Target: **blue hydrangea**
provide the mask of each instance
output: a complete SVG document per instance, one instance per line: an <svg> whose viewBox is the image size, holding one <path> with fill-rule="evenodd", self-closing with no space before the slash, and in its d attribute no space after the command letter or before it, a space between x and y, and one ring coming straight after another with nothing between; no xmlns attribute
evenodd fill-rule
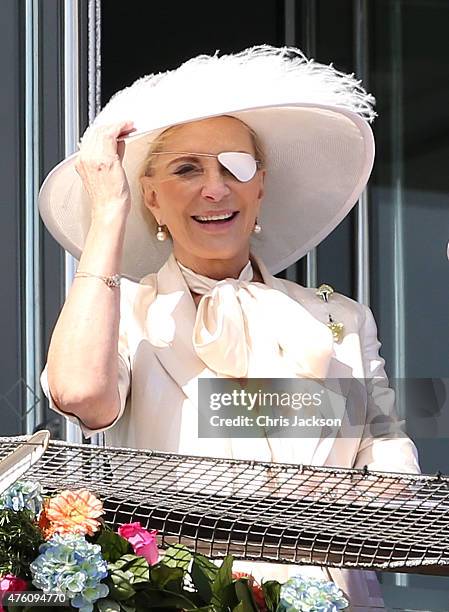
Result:
<svg viewBox="0 0 449 612"><path fill-rule="evenodd" d="M280 597L280 605L283 612L336 612L344 609L348 607L349 603L344 597L342 592L334 583L323 580L306 578L301 576L294 576L281 586Z"/></svg>
<svg viewBox="0 0 449 612"><path fill-rule="evenodd" d="M40 554L30 565L34 585L46 593L55 593L66 594L69 598L73 607L79 608L81 612L92 612L95 601L106 596L109 591L108 586L100 582L107 576L107 564L101 555L101 547L87 542L83 535L75 534L69 534L65 535L55 534L49 541L41 545L39 549Z"/></svg>
<svg viewBox="0 0 449 612"><path fill-rule="evenodd" d="M0 495L0 509L12 509L10 510L18 511L26 509L32 511L37 518L42 508L43 497L43 491L41 486L39 483L28 481L17 481L7 489L4 493Z"/></svg>

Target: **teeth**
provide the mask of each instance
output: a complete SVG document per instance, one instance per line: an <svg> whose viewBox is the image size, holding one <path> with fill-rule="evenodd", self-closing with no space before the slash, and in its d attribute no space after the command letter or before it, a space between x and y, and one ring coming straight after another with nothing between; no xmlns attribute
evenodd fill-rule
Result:
<svg viewBox="0 0 449 612"><path fill-rule="evenodd" d="M201 221L208 221L223 220L228 219L232 217L233 213L229 213L229 214L216 215L206 216L195 216L194 218Z"/></svg>

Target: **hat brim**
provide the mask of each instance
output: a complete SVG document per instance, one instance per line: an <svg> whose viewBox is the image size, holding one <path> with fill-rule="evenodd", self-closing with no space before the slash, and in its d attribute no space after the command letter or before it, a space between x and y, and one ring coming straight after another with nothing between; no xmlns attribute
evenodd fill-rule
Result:
<svg viewBox="0 0 449 612"><path fill-rule="evenodd" d="M255 130L264 145L267 171L264 197L259 218L263 231L252 238L251 251L262 259L271 273L275 274L292 264L321 242L342 220L356 203L368 180L374 160L374 141L371 129L366 121L354 112L330 106L311 104L278 104L217 113L234 116ZM161 243L156 240L151 214L143 205L139 181L143 163L153 139L172 124L148 130L143 127L125 139L124 167L131 188L132 204L126 227L121 273L132 280L138 280L149 273L158 271L170 254L171 241ZM44 223L55 239L78 260L81 255L91 222L90 203L80 178L75 169L76 154L66 159L53 169L42 186L39 196L39 208ZM208 115L175 122L180 124L213 116Z"/></svg>

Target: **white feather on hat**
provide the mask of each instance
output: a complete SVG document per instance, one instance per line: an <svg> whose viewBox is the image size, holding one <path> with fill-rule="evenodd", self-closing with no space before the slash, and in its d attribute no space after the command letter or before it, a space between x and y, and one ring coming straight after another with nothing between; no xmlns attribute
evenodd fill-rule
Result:
<svg viewBox="0 0 449 612"><path fill-rule="evenodd" d="M149 213L142 204L139 180L144 159L153 139L164 130L173 125L225 114L237 117L254 129L264 145L267 163L266 192L259 221L265 230L253 238L252 251L263 260L272 273L276 273L296 261L328 235L355 204L369 177L374 157L374 140L368 123L374 119L374 98L366 92L356 78L306 58L300 50L290 47L278 48L262 45L229 55L200 55L182 64L178 69L144 77L115 94L93 122L94 127L129 119L133 121L137 131L125 139L124 167L132 190L132 208L128 219L121 272L134 280L159 269L169 254L170 245L156 242ZM75 156L71 156L56 167L47 178L41 190L39 204L42 217L48 229L64 248L79 259L90 224L90 204L74 165Z"/></svg>
<svg viewBox="0 0 449 612"><path fill-rule="evenodd" d="M356 113L371 122L375 116L373 109L374 97L366 93L358 80L329 66L307 59L299 49L289 47L277 48L262 44L233 55L201 55L187 61L176 70L144 76L114 95L94 121L94 125L103 125L116 121L118 117L132 117L137 129L156 129L173 121L173 113L179 116L180 94L182 90L182 115L190 118L224 113L235 106L235 90L239 91L238 108L248 108L273 105L298 103L298 95L302 104L317 104L338 107Z"/></svg>

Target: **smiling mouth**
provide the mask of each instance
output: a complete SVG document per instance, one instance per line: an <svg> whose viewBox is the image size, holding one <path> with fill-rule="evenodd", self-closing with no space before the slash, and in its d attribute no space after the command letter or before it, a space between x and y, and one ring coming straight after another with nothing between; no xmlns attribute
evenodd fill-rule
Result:
<svg viewBox="0 0 449 612"><path fill-rule="evenodd" d="M191 217L199 223L204 224L223 224L228 222L234 219L237 215L239 211L233 211L235 212L225 214L209 215L205 216L199 215L195 215Z"/></svg>

